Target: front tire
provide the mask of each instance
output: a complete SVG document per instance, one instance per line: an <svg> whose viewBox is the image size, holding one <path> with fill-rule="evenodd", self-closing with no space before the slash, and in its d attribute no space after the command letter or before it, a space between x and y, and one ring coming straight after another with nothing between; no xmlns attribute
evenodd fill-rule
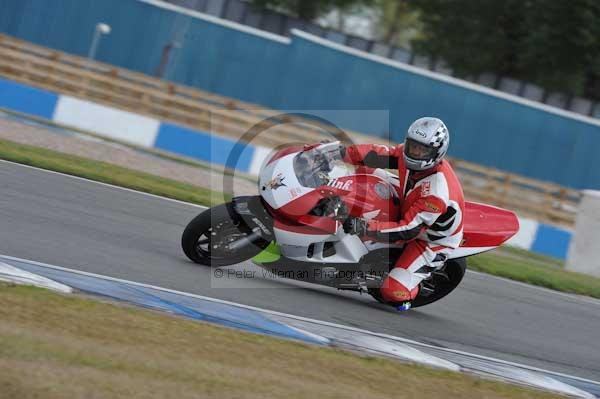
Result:
<svg viewBox="0 0 600 399"><path fill-rule="evenodd" d="M209 209L201 213L190 222L183 233L181 242L183 251L189 259L198 264L217 267L233 265L250 259L258 254L269 245L269 241L259 238L237 250L233 251L227 246L231 243L249 236L253 232L235 212L231 203L227 203Z"/></svg>

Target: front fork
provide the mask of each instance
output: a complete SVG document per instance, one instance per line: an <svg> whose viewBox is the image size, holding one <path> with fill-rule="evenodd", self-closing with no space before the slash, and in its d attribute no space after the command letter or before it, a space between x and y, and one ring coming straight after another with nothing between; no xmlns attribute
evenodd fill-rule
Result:
<svg viewBox="0 0 600 399"><path fill-rule="evenodd" d="M267 209L267 207L260 196L241 196L232 199L232 213L230 216L233 220L237 220L243 228L247 230L248 236L233 243L236 248L239 248L249 244L258 239L261 238L267 241L274 241L273 226L273 219Z"/></svg>

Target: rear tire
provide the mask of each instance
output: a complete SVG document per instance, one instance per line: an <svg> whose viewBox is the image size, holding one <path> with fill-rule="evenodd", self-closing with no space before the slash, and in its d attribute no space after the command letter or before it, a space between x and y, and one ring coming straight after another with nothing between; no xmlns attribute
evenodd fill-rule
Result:
<svg viewBox="0 0 600 399"><path fill-rule="evenodd" d="M461 258L457 259L451 259L446 262L445 269L451 281L437 281L435 292L429 296L425 296L420 292L419 294L412 303L413 308L427 305L437 301L443 298L452 292L461 282L465 274L467 266L466 258Z"/></svg>
<svg viewBox="0 0 600 399"><path fill-rule="evenodd" d="M249 235L252 231L235 212L231 203L227 203L206 210L193 219L184 230L181 241L183 251L189 259L198 264L217 267L233 265L248 260L257 255L269 245L269 241L260 238L256 239L251 243L236 251L228 250L227 243Z"/></svg>

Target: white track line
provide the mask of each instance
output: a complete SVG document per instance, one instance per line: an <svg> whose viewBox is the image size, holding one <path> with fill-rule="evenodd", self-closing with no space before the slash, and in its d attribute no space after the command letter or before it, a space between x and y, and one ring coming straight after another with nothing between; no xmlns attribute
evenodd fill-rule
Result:
<svg viewBox="0 0 600 399"><path fill-rule="evenodd" d="M0 162L38 171L70 178L80 181L96 184L110 188L147 196L152 198L164 200L184 205L205 209L209 208L208 207L192 203L174 199L162 196L140 191L124 187L118 186L81 177L64 173L27 165L6 160L0 159Z"/></svg>
<svg viewBox="0 0 600 399"><path fill-rule="evenodd" d="M449 353L457 354L469 357L537 372L572 379L583 382L600 385L600 382L526 365L452 349L437 347L437 346L390 335L338 324L290 314L246 305L228 301L151 285L77 270L61 267L0 254L0 258L31 264L51 269L102 279L165 292L232 306L244 309L250 310L281 317L285 317L314 324L326 326L369 335L392 340L415 346L427 348Z"/></svg>
<svg viewBox="0 0 600 399"><path fill-rule="evenodd" d="M208 209L208 207L204 206L144 192L114 185L89 179L64 173L22 164L10 161L0 159L0 163L4 163L22 167L65 177L89 183L96 184L110 188L133 193L153 198L172 202L183 205L204 209ZM595 305L600 305L600 300L579 295L561 292L501 277L475 271L467 270L467 273L479 275L489 278L497 279L507 283L514 284L533 289L540 290L546 293L562 296L571 299Z"/></svg>

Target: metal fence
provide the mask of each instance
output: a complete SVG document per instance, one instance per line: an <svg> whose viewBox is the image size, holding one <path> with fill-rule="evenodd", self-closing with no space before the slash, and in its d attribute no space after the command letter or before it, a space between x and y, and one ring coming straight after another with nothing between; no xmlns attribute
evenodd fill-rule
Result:
<svg viewBox="0 0 600 399"><path fill-rule="evenodd" d="M170 3L212 15L224 19L236 22L283 36L290 36L291 29L299 29L337 43L384 57L443 74L454 76L452 69L442 60L434 60L428 57L418 55L406 49L392 46L382 43L330 29L324 28L316 24L269 10L258 10L246 1L240 0L164 0ZM467 77L466 80L501 91L584 115L600 118L600 103L585 98L548 91L541 87L534 84L489 73L485 73L478 76Z"/></svg>

